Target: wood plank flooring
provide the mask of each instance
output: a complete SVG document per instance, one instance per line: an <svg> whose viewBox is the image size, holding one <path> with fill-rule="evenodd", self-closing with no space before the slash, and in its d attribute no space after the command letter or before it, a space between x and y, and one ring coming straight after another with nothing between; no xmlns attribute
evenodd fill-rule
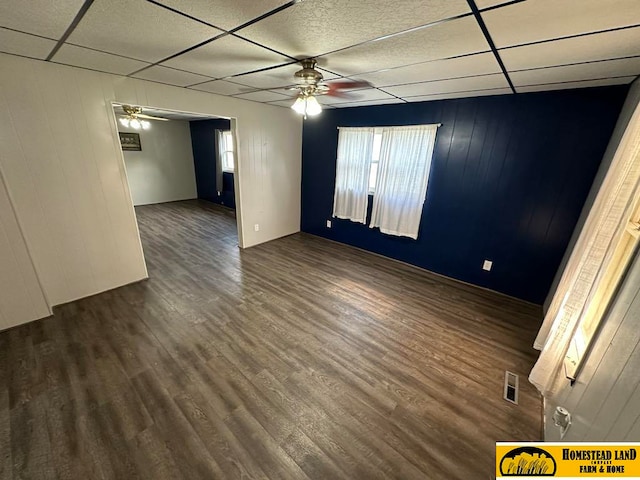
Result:
<svg viewBox="0 0 640 480"><path fill-rule="evenodd" d="M536 357L530 347L541 320L540 308L433 275L415 268L305 234L298 234L242 251L238 250L234 220L226 211L205 202L190 201L136 208L151 279L56 308L53 317L0 333L0 480L15 479L482 479L492 478L495 440L539 440L541 430L541 400L525 379ZM519 407L501 399L505 369L522 375Z"/></svg>

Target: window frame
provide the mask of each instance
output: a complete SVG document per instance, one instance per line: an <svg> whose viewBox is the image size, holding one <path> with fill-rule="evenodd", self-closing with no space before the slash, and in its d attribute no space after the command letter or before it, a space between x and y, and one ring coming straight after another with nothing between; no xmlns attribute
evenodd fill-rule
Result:
<svg viewBox="0 0 640 480"><path fill-rule="evenodd" d="M369 182L368 195L375 195L377 178L377 175L379 171L379 164L381 152L382 142L382 137L383 127L374 127L374 134L371 158L370 160L369 175ZM373 186L372 183L372 178L374 170L373 167L374 163L376 165L375 172L375 176L373 179Z"/></svg>
<svg viewBox="0 0 640 480"><path fill-rule="evenodd" d="M228 173L235 173L235 161L234 138L233 132L230 130L223 130L221 136L222 142L220 156L221 157L222 171ZM230 157L231 161L228 161Z"/></svg>

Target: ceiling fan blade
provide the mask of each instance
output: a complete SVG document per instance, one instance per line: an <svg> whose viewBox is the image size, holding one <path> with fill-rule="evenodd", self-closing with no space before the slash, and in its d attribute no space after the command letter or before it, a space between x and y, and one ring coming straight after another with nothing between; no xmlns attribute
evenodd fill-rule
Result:
<svg viewBox="0 0 640 480"><path fill-rule="evenodd" d="M369 88L373 86L370 82L362 80L355 80L353 81L335 81L327 83L331 90L348 90Z"/></svg>
<svg viewBox="0 0 640 480"><path fill-rule="evenodd" d="M169 121L169 119L161 117L157 117L144 114L137 114L136 116L139 118L153 120L165 121Z"/></svg>
<svg viewBox="0 0 640 480"><path fill-rule="evenodd" d="M351 96L343 91L339 90L329 90L325 92L322 93L324 94L331 97L342 98L350 98Z"/></svg>

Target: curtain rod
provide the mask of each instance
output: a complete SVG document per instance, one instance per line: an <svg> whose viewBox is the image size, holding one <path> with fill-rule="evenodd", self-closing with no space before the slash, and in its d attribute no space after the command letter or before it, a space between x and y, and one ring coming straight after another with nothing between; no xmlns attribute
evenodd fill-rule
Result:
<svg viewBox="0 0 640 480"><path fill-rule="evenodd" d="M365 126L357 127L339 127L341 126L336 127L338 130L342 128L386 128L403 127L420 126L418 125L406 125L402 126L385 126L369 127ZM435 125L438 127L440 127L444 125L442 123L439 123L435 124L425 124L428 125Z"/></svg>

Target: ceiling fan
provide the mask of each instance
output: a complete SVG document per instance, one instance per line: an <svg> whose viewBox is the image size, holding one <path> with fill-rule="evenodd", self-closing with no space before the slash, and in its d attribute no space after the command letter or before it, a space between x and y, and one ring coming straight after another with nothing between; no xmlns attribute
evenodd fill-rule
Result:
<svg viewBox="0 0 640 480"><path fill-rule="evenodd" d="M350 90L366 88L371 86L370 82L354 80L335 81L327 83L323 82L323 74L316 69L317 61L315 58L308 58L300 61L302 69L294 73L296 86L287 87L287 90L298 90L297 98L291 108L305 117L318 115L322 111L322 107L317 100L315 96L324 95L346 98L348 96L346 92Z"/></svg>
<svg viewBox="0 0 640 480"><path fill-rule="evenodd" d="M114 105L114 107L119 107L124 111L125 115L119 118L119 122L125 127L130 127L136 130L142 129L146 130L150 128L150 124L147 120L169 121L169 119L161 117L148 115L142 113L142 107L127 105Z"/></svg>

